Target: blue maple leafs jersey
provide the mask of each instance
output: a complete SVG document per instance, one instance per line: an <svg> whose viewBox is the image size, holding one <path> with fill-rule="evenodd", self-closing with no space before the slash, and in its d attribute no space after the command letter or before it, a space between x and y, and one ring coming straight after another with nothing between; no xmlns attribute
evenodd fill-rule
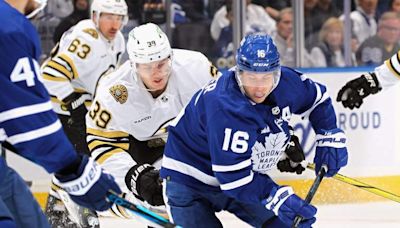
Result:
<svg viewBox="0 0 400 228"><path fill-rule="evenodd" d="M160 173L161 177L202 190L223 191L232 197L245 202L259 203L268 196L272 188L276 185L268 174L270 170L275 168L290 138L288 123L292 114L297 114L309 118L315 131L319 132L322 129L336 129L336 116L329 97L326 92L325 86L312 81L300 73L289 68L282 67L280 82L263 104L253 104L241 91L236 80L234 71L229 71L216 81L212 81L195 95L168 130L169 134Z"/></svg>
<svg viewBox="0 0 400 228"><path fill-rule="evenodd" d="M47 91L43 85L39 80L39 66L37 61L40 55L40 46L38 34L32 24L26 17L10 6L4 1L0 1L0 20L3 24L0 28L0 125L0 143L6 141L10 143L18 152L22 156L42 166L49 172L54 172L59 170L77 159L76 153L64 134L60 123L52 108ZM0 163L0 174L5 164L2 160Z"/></svg>

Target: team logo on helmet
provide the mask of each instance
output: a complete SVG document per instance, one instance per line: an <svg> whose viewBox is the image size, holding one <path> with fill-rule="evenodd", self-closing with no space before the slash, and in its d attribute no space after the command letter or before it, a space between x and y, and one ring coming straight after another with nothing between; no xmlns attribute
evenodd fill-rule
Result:
<svg viewBox="0 0 400 228"><path fill-rule="evenodd" d="M128 95L127 88L123 85L113 85L109 90L109 91L116 101L122 104L126 102Z"/></svg>

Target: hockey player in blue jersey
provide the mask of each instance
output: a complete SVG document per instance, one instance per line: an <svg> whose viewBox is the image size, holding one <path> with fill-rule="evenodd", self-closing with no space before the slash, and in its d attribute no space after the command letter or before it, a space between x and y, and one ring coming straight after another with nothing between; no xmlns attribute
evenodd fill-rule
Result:
<svg viewBox="0 0 400 228"><path fill-rule="evenodd" d="M286 155L288 142L292 140L288 123L292 114L298 114L309 118L316 133L317 148L314 160L317 173L324 163L327 167L327 177L337 173L339 169L347 164L346 138L342 130L337 128L335 113L329 97L326 92L326 87L309 79L300 72L280 65L278 52L271 38L263 33L245 36L236 55L237 66L218 79L211 82L193 96L191 101L171 125L163 159L160 175L164 180L165 201L173 222L184 227L223 227L215 215L216 211L227 210L254 227L289 227L297 214L303 217L300 227L310 227L316 220L315 216L317 209L297 196L289 186L281 186L275 183L269 173L271 169L275 169L282 156L290 156Z"/></svg>
<svg viewBox="0 0 400 228"><path fill-rule="evenodd" d="M112 204L106 200L106 193L110 190L120 193L120 189L116 184L112 176L103 172L101 168L97 166L93 159L77 154L65 135L56 114L53 112L48 93L40 80L38 60L40 53L39 37L34 27L27 18L31 17L46 5L46 0L0 0L0 20L2 24L0 30L0 143L8 144L10 148L22 156L42 166L50 173L54 172L60 186L68 192L73 200L82 205L95 210L107 210ZM25 227L42 228L49 227L46 218L22 179L15 171L8 167L4 159L0 157L0 227Z"/></svg>

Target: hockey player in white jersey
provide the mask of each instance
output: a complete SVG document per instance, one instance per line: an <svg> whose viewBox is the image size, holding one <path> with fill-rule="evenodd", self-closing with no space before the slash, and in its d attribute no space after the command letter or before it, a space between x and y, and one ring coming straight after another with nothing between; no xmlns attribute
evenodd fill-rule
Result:
<svg viewBox="0 0 400 228"><path fill-rule="evenodd" d="M375 68L373 72L366 73L357 78L352 80L348 82L342 87L338 93L337 97L337 101L342 103L345 108L358 108L363 104L363 99L371 94L375 94L384 89L389 88L396 84L400 81L400 51L390 58L386 60L383 64Z"/></svg>
<svg viewBox="0 0 400 228"><path fill-rule="evenodd" d="M83 20L69 30L64 33L60 41L56 46L51 56L42 66L42 71L43 81L51 96L51 100L55 111L59 116L65 132L76 149L81 153L89 154L86 141L86 133L85 116L90 105L100 79L106 74L118 67L121 55L125 52L125 42L121 30L128 20L127 10L127 6L124 0L94 0L91 5L91 19ZM58 187L53 184L47 201L46 212L52 225L60 224L66 226L60 214L62 210L54 210L56 209L65 209L59 200L60 196L56 192Z"/></svg>
<svg viewBox="0 0 400 228"><path fill-rule="evenodd" d="M168 129L169 134L163 157L160 175L164 180L164 187L170 219L174 223L183 227L223 227L214 212L225 210L235 214L239 218L254 227L290 227L298 214L304 218L298 227L310 227L315 221L316 208L297 196L289 186L281 186L274 182L271 170L276 169L285 152L289 157L287 146L293 141L288 124L293 114L308 117L316 134L316 151L314 159L317 172L323 164L327 166L327 176L333 176L339 169L347 164L346 138L342 130L337 128L335 112L325 86L314 82L298 71L280 65L279 54L275 45L269 35L259 34L251 34L243 39L236 55L237 67L226 72L217 80L211 82L200 91L195 94L189 103Z"/></svg>
<svg viewBox="0 0 400 228"><path fill-rule="evenodd" d="M172 49L167 37L156 24L149 23L135 28L128 34L127 51L130 59L116 71L106 76L101 82L91 108L86 116L88 145L92 155L106 171L116 175L116 180L124 193L133 193L139 198L154 206L163 205L162 192L157 168L159 168L167 135L166 128L188 102L194 93L209 81L217 76L218 71L203 54L193 51L177 49ZM120 209L114 208L114 213L120 216L125 216Z"/></svg>

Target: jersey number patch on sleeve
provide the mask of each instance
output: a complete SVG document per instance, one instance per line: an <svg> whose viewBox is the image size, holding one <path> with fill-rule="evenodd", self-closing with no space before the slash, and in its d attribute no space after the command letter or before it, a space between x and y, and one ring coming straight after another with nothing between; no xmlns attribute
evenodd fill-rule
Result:
<svg viewBox="0 0 400 228"><path fill-rule="evenodd" d="M103 129L107 127L108 124L111 119L111 115L107 110L101 109L100 103L97 101L96 100L94 108L91 109L89 113L90 118L95 122L98 127L103 128Z"/></svg>
<svg viewBox="0 0 400 228"><path fill-rule="evenodd" d="M237 153L244 153L246 152L248 148L248 144L247 140L249 139L249 135L247 132L243 131L238 131L234 132L232 137L232 129L230 128L225 128L225 134L222 148L224 151L228 151L229 149L234 152Z"/></svg>
<svg viewBox="0 0 400 228"><path fill-rule="evenodd" d="M11 71L10 79L12 82L16 82L25 81L28 87L34 86L35 84L35 75L37 75L39 80L41 80L41 78L39 72L39 66L36 60L33 60L33 64L34 66L32 70L32 68L28 57L24 57L19 59L18 60L12 72Z"/></svg>

